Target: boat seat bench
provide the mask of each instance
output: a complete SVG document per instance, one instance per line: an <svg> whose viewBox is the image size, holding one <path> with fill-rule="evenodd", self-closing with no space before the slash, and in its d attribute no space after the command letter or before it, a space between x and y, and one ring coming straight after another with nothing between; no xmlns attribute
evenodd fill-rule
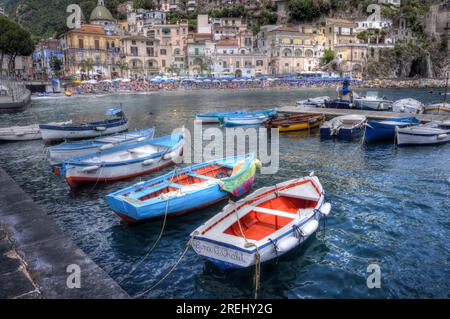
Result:
<svg viewBox="0 0 450 319"><path fill-rule="evenodd" d="M197 178L205 180L214 181L218 181L216 180L218 179L207 176L202 175L192 172L187 174L188 176Z"/></svg>
<svg viewBox="0 0 450 319"><path fill-rule="evenodd" d="M151 187L144 188L144 189L138 192L133 192L128 196L125 198L129 198L133 200L138 200L138 199L148 195L149 194L162 189L169 187L177 188L178 189L182 189L183 187L184 186L174 183L170 183L164 182L158 184Z"/></svg>

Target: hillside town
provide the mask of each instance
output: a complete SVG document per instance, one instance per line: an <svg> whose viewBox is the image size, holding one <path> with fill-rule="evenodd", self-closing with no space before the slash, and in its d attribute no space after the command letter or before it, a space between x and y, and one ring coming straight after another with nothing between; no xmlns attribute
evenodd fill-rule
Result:
<svg viewBox="0 0 450 319"><path fill-rule="evenodd" d="M167 14L176 11L194 11L203 1L155 0L156 10L147 10L133 7L133 0L119 5L118 10L127 19L117 20L106 7L105 0L99 0L92 13L83 12L80 23L77 27L40 42L31 57L16 57L15 74L24 78L45 80L54 77L56 71L61 78L94 79L112 79L120 77L134 79L143 79L156 76L183 77L207 76L216 78L225 77L256 77L265 75L278 76L347 76L362 79L369 62L377 62L383 49L393 49L396 43L407 43L415 40L406 20L399 16L396 21L368 14L366 19L355 20L329 18L325 17L315 22L298 24L288 23L286 17L287 0L272 0L277 9L277 24L261 26L257 33L253 32L246 19L241 17L224 17L214 18L204 14L198 14L195 29L182 19L172 24L167 21ZM442 5L434 8L425 22L427 31L430 35L448 37L448 25L441 25L448 13L448 7ZM254 10L255 1L233 1ZM400 5L400 1L380 1L394 8ZM207 1L207 5L213 7L222 1ZM55 58L60 61L56 68L51 61Z"/></svg>

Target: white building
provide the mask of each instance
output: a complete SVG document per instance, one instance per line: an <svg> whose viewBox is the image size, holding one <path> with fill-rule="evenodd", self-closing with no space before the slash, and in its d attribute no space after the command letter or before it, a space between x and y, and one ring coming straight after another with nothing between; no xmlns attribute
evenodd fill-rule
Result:
<svg viewBox="0 0 450 319"><path fill-rule="evenodd" d="M378 3L381 4L388 4L400 7L401 5L401 0L378 0Z"/></svg>
<svg viewBox="0 0 450 319"><path fill-rule="evenodd" d="M141 9L137 9L127 13L127 17L128 27L128 32L135 35L140 34L146 35L151 28L155 25L161 25L166 24L166 13L162 11L153 11Z"/></svg>
<svg viewBox="0 0 450 319"><path fill-rule="evenodd" d="M369 20L357 21L357 31L361 31L371 29L378 29L380 30L386 28L390 28L394 25L393 24L392 20L386 19L382 20Z"/></svg>

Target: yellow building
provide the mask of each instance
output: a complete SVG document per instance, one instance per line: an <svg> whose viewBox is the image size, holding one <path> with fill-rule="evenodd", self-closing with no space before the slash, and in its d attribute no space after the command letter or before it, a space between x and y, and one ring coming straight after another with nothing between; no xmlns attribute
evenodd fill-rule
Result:
<svg viewBox="0 0 450 319"><path fill-rule="evenodd" d="M116 22L109 11L104 5L104 1L99 0L98 5L92 12L90 16L90 24L83 24L78 28L71 29L59 37L60 44L64 55L64 74L67 76L83 76L92 75L104 78L110 78L118 75L119 70L116 64L119 59L120 47L120 36L115 31Z"/></svg>
<svg viewBox="0 0 450 319"><path fill-rule="evenodd" d="M270 64L269 73L274 74L285 74L311 72L317 69L325 50L325 37L321 28L314 25L307 25L285 26L262 26L257 41L259 51L268 56L270 60Z"/></svg>

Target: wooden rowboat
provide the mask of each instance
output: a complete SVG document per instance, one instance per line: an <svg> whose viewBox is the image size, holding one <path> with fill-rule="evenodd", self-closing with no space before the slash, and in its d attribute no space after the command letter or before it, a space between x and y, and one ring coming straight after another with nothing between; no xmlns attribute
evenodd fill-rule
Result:
<svg viewBox="0 0 450 319"><path fill-rule="evenodd" d="M277 128L280 132L297 131L305 130L313 128L319 127L324 119L324 115L318 114L305 114L303 115L294 115L281 118L274 119L265 124L267 128Z"/></svg>
<svg viewBox="0 0 450 319"><path fill-rule="evenodd" d="M215 216L199 227L191 234L192 246L196 253L210 260L222 269L233 268L243 268L253 266L258 259L263 263L286 253L303 243L319 228L319 220L330 213L331 205L325 202L324 192L318 178L312 174L307 177L292 180L273 186L260 189L240 201L227 205L222 212Z"/></svg>
<svg viewBox="0 0 450 319"><path fill-rule="evenodd" d="M241 196L248 192L253 185L257 162L252 154L227 158L199 164L177 170L167 174L113 193L107 196L107 202L114 212L125 221L132 223L152 219L166 217L173 217L207 207L226 199L231 195L236 196Z"/></svg>
<svg viewBox="0 0 450 319"><path fill-rule="evenodd" d="M71 187L75 187L82 183L103 182L107 182L135 177L147 174L161 169L168 166L175 164L182 155L184 143L184 133L170 135L153 139L147 139L143 141L119 146L109 149L76 157L63 161L60 169L59 174L65 176L67 182ZM55 167L57 175L59 167Z"/></svg>

